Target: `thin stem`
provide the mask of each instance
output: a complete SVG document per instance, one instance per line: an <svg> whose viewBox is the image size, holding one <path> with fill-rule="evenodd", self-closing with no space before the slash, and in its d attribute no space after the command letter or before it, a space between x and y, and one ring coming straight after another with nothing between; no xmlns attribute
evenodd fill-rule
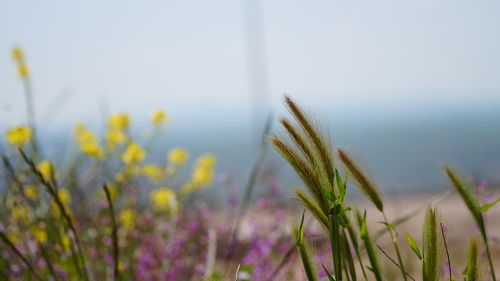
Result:
<svg viewBox="0 0 500 281"><path fill-rule="evenodd" d="M23 81L25 97L27 113L27 118L28 126L31 128L32 132L32 143L31 141L33 152L34 158L37 159L39 155L38 141L37 136L37 130L36 123L34 106L33 101L33 97L31 85L29 78L24 78Z"/></svg>
<svg viewBox="0 0 500 281"><path fill-rule="evenodd" d="M486 251L489 263L490 268L493 281L496 281L496 277L493 264L491 255L489 245L490 244L486 241L485 243L486 247Z"/></svg>
<svg viewBox="0 0 500 281"><path fill-rule="evenodd" d="M66 223L67 227L70 229L73 234L73 237L76 243L77 250L78 250L83 270L83 275L85 280L89 280L88 272L87 270L85 258L83 250L81 243L79 239L78 233L71 217L68 213L58 194L57 190L54 185L46 180L38 169L35 164L25 153L22 149L18 149L23 159L28 165L36 177L39 182L44 186L51 197L53 197L54 201Z"/></svg>
<svg viewBox="0 0 500 281"><path fill-rule="evenodd" d="M393 231L389 225L388 219L387 218L385 212L382 212L384 220L385 224L386 222L386 226L389 230L389 233L396 253L399 264L399 266L397 266L401 269L403 276L404 280L407 281L407 277L406 276L407 274L405 270L404 263L403 263L399 247L397 243L397 240L393 232Z"/></svg>
<svg viewBox="0 0 500 281"><path fill-rule="evenodd" d="M379 250L396 266L402 270L405 276L407 276L414 281L416 281L412 276L405 271L404 270L393 258L384 251L382 247L377 244L378 245L376 245Z"/></svg>
<svg viewBox="0 0 500 281"><path fill-rule="evenodd" d="M278 274L279 272L285 265L291 257L292 255L295 251L295 245L292 245L287 251L280 263L278 265L273 271L270 275L267 280L270 281L275 280L275 278Z"/></svg>
<svg viewBox="0 0 500 281"><path fill-rule="evenodd" d="M447 258L448 266L449 276L449 280L452 281L452 271L450 257L448 248L446 238L444 232L444 228L442 223L440 223L440 226L442 235L445 248Z"/></svg>
<svg viewBox="0 0 500 281"><path fill-rule="evenodd" d="M342 281L342 264L340 244L339 226L338 221L338 216L329 215L329 227L331 247L332 256L334 268L334 273L336 280Z"/></svg>
<svg viewBox="0 0 500 281"><path fill-rule="evenodd" d="M23 262L37 279L43 281L43 280L34 269L33 265L28 261L26 257L23 256L19 250L10 240L4 233L0 231L0 239L11 248L11 249Z"/></svg>
<svg viewBox="0 0 500 281"><path fill-rule="evenodd" d="M110 192L106 184L105 185L104 183L103 188L105 192L106 198L108 202L108 208L110 213L112 225L113 257L114 262L113 275L113 280L119 280L119 269L118 265L119 261L119 256L118 237L117 232L118 234L118 227L116 222L115 213L111 197Z"/></svg>

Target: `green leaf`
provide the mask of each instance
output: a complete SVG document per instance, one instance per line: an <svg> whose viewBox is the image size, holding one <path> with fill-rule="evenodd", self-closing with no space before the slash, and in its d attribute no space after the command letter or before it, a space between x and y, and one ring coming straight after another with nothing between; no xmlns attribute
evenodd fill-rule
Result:
<svg viewBox="0 0 500 281"><path fill-rule="evenodd" d="M422 260L422 256L420 252L419 247L415 240L413 239L409 233L406 233L406 237L408 244L413 251L420 260Z"/></svg>
<svg viewBox="0 0 500 281"><path fill-rule="evenodd" d="M496 200L495 201L484 205L480 207L481 211L483 212L487 212L488 210L499 202L500 202L500 198Z"/></svg>
<svg viewBox="0 0 500 281"><path fill-rule="evenodd" d="M329 272L323 264L322 265L322 266L329 280L330 281L335 281L334 277Z"/></svg>
<svg viewBox="0 0 500 281"><path fill-rule="evenodd" d="M391 230L396 231L395 227L391 224L387 222L381 221L378 223L384 224L387 228Z"/></svg>
<svg viewBox="0 0 500 281"><path fill-rule="evenodd" d="M343 202L345 198L346 191L346 187L345 182L343 182L339 174L337 169L335 169L336 180L339 191L339 197L341 202Z"/></svg>

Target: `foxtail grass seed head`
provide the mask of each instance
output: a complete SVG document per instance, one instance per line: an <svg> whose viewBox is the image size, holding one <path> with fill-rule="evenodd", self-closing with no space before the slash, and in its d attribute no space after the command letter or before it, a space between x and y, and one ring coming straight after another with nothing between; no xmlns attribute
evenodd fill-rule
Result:
<svg viewBox="0 0 500 281"><path fill-rule="evenodd" d="M484 225L483 219L478 200L475 195L471 192L464 182L464 181L460 179L458 175L449 167L445 165L444 170L449 179L451 184L455 189L462 199L473 216L480 229L485 226Z"/></svg>
<svg viewBox="0 0 500 281"><path fill-rule="evenodd" d="M322 131L319 127L318 122L314 122L311 117L308 117L304 112L289 96L285 96L284 100L287 107L303 130L303 132L308 138L315 150L322 165L322 169L326 175L328 182L332 187L334 183L335 172L334 174L333 157L332 150L329 137L325 136Z"/></svg>
<svg viewBox="0 0 500 281"><path fill-rule="evenodd" d="M367 177L358 164L354 162L345 150L341 149L338 149L338 153L339 157L346 168L351 174L358 186L361 190L372 202L376 206L379 211L383 212L383 202L374 183Z"/></svg>
<svg viewBox="0 0 500 281"><path fill-rule="evenodd" d="M466 267L464 271L464 281L478 281L479 279L479 258L480 256L478 248L478 244L477 240L473 239L470 239L469 242L467 256L467 263Z"/></svg>
<svg viewBox="0 0 500 281"><path fill-rule="evenodd" d="M438 281L439 279L443 256L443 242L438 228L439 222L439 217L436 210L431 207L429 207L426 212L423 230L423 252L422 273L423 281Z"/></svg>

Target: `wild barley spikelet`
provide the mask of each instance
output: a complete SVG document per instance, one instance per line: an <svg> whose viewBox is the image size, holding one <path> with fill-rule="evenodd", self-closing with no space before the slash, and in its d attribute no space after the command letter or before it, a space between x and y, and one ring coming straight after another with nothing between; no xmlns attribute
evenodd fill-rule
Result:
<svg viewBox="0 0 500 281"><path fill-rule="evenodd" d="M338 153L339 157L347 169L352 175L358 186L362 191L372 202L376 206L379 211L383 212L383 202L381 198L378 193L377 189L375 185L364 173L361 169L351 158L343 149L338 149Z"/></svg>

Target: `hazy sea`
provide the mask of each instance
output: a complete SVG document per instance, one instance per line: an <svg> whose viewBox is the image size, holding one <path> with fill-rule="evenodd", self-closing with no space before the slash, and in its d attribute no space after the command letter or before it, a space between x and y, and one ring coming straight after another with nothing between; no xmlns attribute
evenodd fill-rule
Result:
<svg viewBox="0 0 500 281"><path fill-rule="evenodd" d="M384 192L405 192L438 191L447 188L447 182L441 171L442 165L446 163L461 169L477 179L487 180L492 185L500 186L500 113L494 108L488 107L482 110L470 109L452 112L412 115L403 115L399 117L362 114L357 118L349 117L326 119L335 145L349 149L368 171ZM211 152L218 157L217 172L229 175L236 184L243 186L256 159L259 137L254 126L247 120L236 119L214 122L209 120L193 122L177 120L167 131L162 141L158 142L150 156L151 161L163 160L167 150L178 145L188 148L194 158L204 152ZM288 190L300 183L286 164L272 149L268 149L263 170L273 172L283 187ZM49 146L48 153L57 158L72 149L68 143L71 133L70 128L60 129L44 136L44 142ZM260 184L256 189L261 190L266 187ZM144 129L138 129L136 133L141 134ZM279 127L276 121L274 127Z"/></svg>

